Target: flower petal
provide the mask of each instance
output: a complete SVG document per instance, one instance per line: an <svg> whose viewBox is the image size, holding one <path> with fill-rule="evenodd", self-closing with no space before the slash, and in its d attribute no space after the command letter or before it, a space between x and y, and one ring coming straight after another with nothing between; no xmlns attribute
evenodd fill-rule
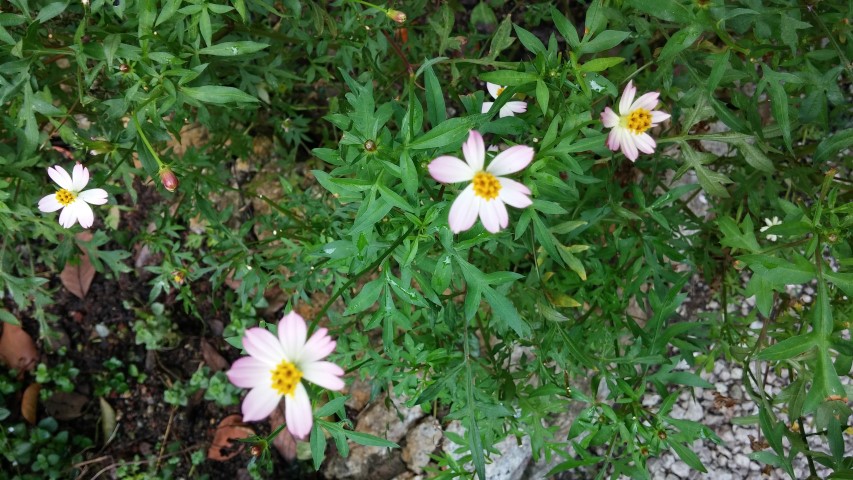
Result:
<svg viewBox="0 0 853 480"><path fill-rule="evenodd" d="M500 110L499 117L502 118L509 116L513 116L517 113L522 113L526 112L527 108L526 102L518 101L512 101L506 103Z"/></svg>
<svg viewBox="0 0 853 480"><path fill-rule="evenodd" d="M327 335L327 328L320 328L311 336L305 344L300 357L300 362L305 363L313 362L325 358L334 350L336 343L331 337Z"/></svg>
<svg viewBox="0 0 853 480"><path fill-rule="evenodd" d="M295 363L299 361L306 342L307 332L307 326L304 320L298 313L292 311L281 319L278 325L278 339L283 350L286 358Z"/></svg>
<svg viewBox="0 0 853 480"><path fill-rule="evenodd" d="M499 197L491 201L494 203L493 207L497 214L500 228L502 229L507 227L509 219L508 212L505 205L503 201Z"/></svg>
<svg viewBox="0 0 853 480"><path fill-rule="evenodd" d="M495 84L487 82L486 86L489 93L492 97L492 98L497 99L499 95L499 91L502 87L502 86Z"/></svg>
<svg viewBox="0 0 853 480"><path fill-rule="evenodd" d="M470 229L476 220L479 209L480 199L474 193L472 184L469 184L460 194L453 203L450 210L448 218L448 222L452 232L457 233Z"/></svg>
<svg viewBox="0 0 853 480"><path fill-rule="evenodd" d="M81 227L88 229L93 225L94 221L94 215L92 210L90 206L84 201L79 201L79 200L68 206L76 210L76 215Z"/></svg>
<svg viewBox="0 0 853 480"><path fill-rule="evenodd" d="M448 156L440 156L429 163L428 169L431 176L437 181L443 183L454 183L473 180L474 172L469 165L456 157Z"/></svg>
<svg viewBox="0 0 853 480"><path fill-rule="evenodd" d="M48 173L51 178L60 188L68 190L73 190L73 184L72 179L68 172L61 167L57 165L48 168Z"/></svg>
<svg viewBox="0 0 853 480"><path fill-rule="evenodd" d="M528 197L531 193L529 189L524 185L511 179L502 177L498 177L498 181L500 182L502 188L499 192L499 198L505 203L516 208L525 208L531 205L533 201Z"/></svg>
<svg viewBox="0 0 853 480"><path fill-rule="evenodd" d="M499 176L505 175L517 172L525 168L532 161L535 152L531 147L524 145L518 145L509 148L498 154L490 164L486 171L494 175Z"/></svg>
<svg viewBox="0 0 853 480"><path fill-rule="evenodd" d="M291 434L298 439L304 439L310 432L313 422L313 414L309 397L305 388L302 383L298 383L293 394L285 396L285 416L287 427Z"/></svg>
<svg viewBox="0 0 853 480"><path fill-rule="evenodd" d="M230 382L236 386L242 388L254 388L261 385L271 386L271 366L253 357L242 357L236 360L226 374Z"/></svg>
<svg viewBox="0 0 853 480"><path fill-rule="evenodd" d="M638 152L637 147L635 143L635 136L626 129L624 129L621 134L620 142L622 151L632 162L636 160L638 156Z"/></svg>
<svg viewBox="0 0 853 480"><path fill-rule="evenodd" d="M498 233L500 230L500 216L495 204L498 203L503 203L497 199L485 201L480 203L479 216L482 223L486 230L492 233Z"/></svg>
<svg viewBox="0 0 853 480"><path fill-rule="evenodd" d="M494 103L495 102L483 102L481 110L481 113L488 113Z"/></svg>
<svg viewBox="0 0 853 480"><path fill-rule="evenodd" d="M650 92L641 96L632 103L629 110L633 111L640 108L651 111L658 105L660 92Z"/></svg>
<svg viewBox="0 0 853 480"><path fill-rule="evenodd" d="M65 206L61 212L58 220L61 226L65 228L71 228L77 221L77 212L74 206L77 202L70 204Z"/></svg>
<svg viewBox="0 0 853 480"><path fill-rule="evenodd" d="M624 90L619 105L619 112L620 116L624 116L630 114L630 107L634 100L636 93L636 89L633 85L633 81L629 81Z"/></svg>
<svg viewBox="0 0 853 480"><path fill-rule="evenodd" d="M612 128L616 126L619 122L619 116L608 107L605 107L604 111L601 114L601 120L605 128Z"/></svg>
<svg viewBox="0 0 853 480"><path fill-rule="evenodd" d="M102 205L107 203L108 198L108 194L105 190L98 188L80 192L77 197L81 199L87 203L97 205Z"/></svg>
<svg viewBox="0 0 853 480"><path fill-rule="evenodd" d="M652 124L655 125L669 119L671 115L662 111L655 110L651 112L652 118Z"/></svg>
<svg viewBox="0 0 853 480"><path fill-rule="evenodd" d="M465 160L472 170L472 176L469 178L473 178L473 173L482 170L485 158L485 147L483 139L480 133L475 130L471 130L467 141L462 146L463 155Z"/></svg>
<svg viewBox="0 0 853 480"><path fill-rule="evenodd" d="M655 140L651 136L646 133L642 133L642 134L635 136L635 143L638 149L642 152L648 154L654 153L656 145Z"/></svg>
<svg viewBox="0 0 853 480"><path fill-rule="evenodd" d="M621 147L620 143L621 135L622 128L617 125L610 132L606 141L606 146L612 151L618 151Z"/></svg>
<svg viewBox="0 0 853 480"><path fill-rule="evenodd" d="M278 406L281 396L270 385L260 385L251 389L244 399L242 405L243 421L258 421L263 419L270 415L274 409Z"/></svg>
<svg viewBox="0 0 853 480"><path fill-rule="evenodd" d="M273 368L284 360L289 360L286 356L282 345L278 338L270 332L265 329L256 327L246 330L243 339L243 346L250 355L269 365Z"/></svg>
<svg viewBox="0 0 853 480"><path fill-rule="evenodd" d="M64 206L56 199L56 194L45 195L39 202L38 205L39 210L43 212L54 212L58 210Z"/></svg>
<svg viewBox="0 0 853 480"><path fill-rule="evenodd" d="M88 169L78 162L74 167L72 173L72 189L76 192L80 192L87 184L89 180L89 173Z"/></svg>
<svg viewBox="0 0 853 480"><path fill-rule="evenodd" d="M324 361L320 362L314 362L303 366L301 370L304 379L326 389L336 391L340 390L345 386L344 382L340 377L345 374L342 368L331 362Z"/></svg>

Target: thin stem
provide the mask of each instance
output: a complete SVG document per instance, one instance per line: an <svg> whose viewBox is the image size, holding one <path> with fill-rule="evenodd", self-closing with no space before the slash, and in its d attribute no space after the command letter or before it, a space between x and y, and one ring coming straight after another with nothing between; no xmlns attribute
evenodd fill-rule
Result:
<svg viewBox="0 0 853 480"><path fill-rule="evenodd" d="M132 116L133 121L137 132L143 142L145 146L157 162L159 168L164 168L165 166L164 162L160 158L152 146L144 133L138 120L136 112Z"/></svg>

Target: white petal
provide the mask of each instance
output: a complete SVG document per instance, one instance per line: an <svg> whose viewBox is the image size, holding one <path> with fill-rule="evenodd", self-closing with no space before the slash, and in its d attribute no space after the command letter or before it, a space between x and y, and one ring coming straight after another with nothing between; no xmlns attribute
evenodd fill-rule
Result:
<svg viewBox="0 0 853 480"><path fill-rule="evenodd" d="M669 119L671 115L662 111L655 110L651 112L652 118L652 124L655 125Z"/></svg>
<svg viewBox="0 0 853 480"><path fill-rule="evenodd" d="M499 225L501 229L508 227L508 213L505 205L500 197L493 200L492 201L494 209L498 215Z"/></svg>
<svg viewBox="0 0 853 480"><path fill-rule="evenodd" d="M48 173L51 178L60 188L68 190L73 190L73 183L70 175L62 167L58 166L48 167Z"/></svg>
<svg viewBox="0 0 853 480"><path fill-rule="evenodd" d="M649 154L654 153L656 143L654 139L646 133L642 133L642 134L635 136L635 143L638 149L644 153Z"/></svg>
<svg viewBox="0 0 853 480"><path fill-rule="evenodd" d="M242 406L243 420L248 422L261 420L269 416L278 405L280 401L281 397L271 386L264 385L260 385L250 390L250 391L244 399Z"/></svg>
<svg viewBox="0 0 853 480"><path fill-rule="evenodd" d="M257 328L246 329L242 342L243 346L250 355L268 364L273 368L279 364L284 360L289 360L285 355L282 345L278 338L270 332L264 329L255 327Z"/></svg>
<svg viewBox="0 0 853 480"><path fill-rule="evenodd" d="M638 156L638 152L637 148L635 144L635 136L626 129L622 131L621 136L620 142L622 151L632 162L636 160Z"/></svg>
<svg viewBox="0 0 853 480"><path fill-rule="evenodd" d="M341 390L345 385L343 381L340 377L344 376L344 371L336 364L325 361L320 362L313 362L302 367L303 378L325 389L336 391Z"/></svg>
<svg viewBox="0 0 853 480"><path fill-rule="evenodd" d="M89 228L93 225L94 221L94 216L93 212L91 208L86 202L77 200L68 207L73 207L76 211L76 215L81 227L85 228Z"/></svg>
<svg viewBox="0 0 853 480"><path fill-rule="evenodd" d="M604 111L601 114L601 120L605 128L610 128L615 127L619 122L619 116L608 107L605 107Z"/></svg>
<svg viewBox="0 0 853 480"><path fill-rule="evenodd" d="M73 205L79 202L75 202L65 206L61 212L58 220L61 226L65 228L71 228L77 221L77 212Z"/></svg>
<svg viewBox="0 0 853 480"><path fill-rule="evenodd" d="M305 388L302 383L298 383L293 394L285 396L285 417L288 429L292 435L298 439L304 439L310 433L313 423L313 414L309 397Z"/></svg>
<svg viewBox="0 0 853 480"><path fill-rule="evenodd" d="M483 102L481 110L481 113L488 113L494 103L495 102Z"/></svg>
<svg viewBox="0 0 853 480"><path fill-rule="evenodd" d="M619 105L619 115L624 116L630 114L630 107L634 100L636 93L636 89L633 85L633 81L629 81L624 90Z"/></svg>
<svg viewBox="0 0 853 480"><path fill-rule="evenodd" d="M453 203L450 210L448 218L448 222L452 232L457 233L470 229L476 220L479 209L480 198L475 195L473 189L473 185L469 184L460 194Z"/></svg>
<svg viewBox="0 0 853 480"><path fill-rule="evenodd" d="M498 154L490 164L486 171L494 175L499 176L505 175L517 172L525 168L532 161L535 152L531 147L523 145L518 145L509 148Z"/></svg>
<svg viewBox="0 0 853 480"><path fill-rule="evenodd" d="M307 332L307 326L304 320L298 313L292 311L281 319L278 325L278 339L286 357L292 362L298 362L306 342Z"/></svg>
<svg viewBox="0 0 853 480"><path fill-rule="evenodd" d="M474 172L469 165L456 157L448 156L440 156L433 160L428 166L428 170L431 176L437 181L443 183L454 183L473 180Z"/></svg>
<svg viewBox="0 0 853 480"><path fill-rule="evenodd" d="M77 197L81 199L87 203L97 205L102 205L107 203L108 197L108 193L102 189L97 188L80 192Z"/></svg>
<svg viewBox="0 0 853 480"><path fill-rule="evenodd" d="M508 108L511 111L515 113L522 113L526 112L527 108L527 103L522 101L510 101L505 104L504 108Z"/></svg>
<svg viewBox="0 0 853 480"><path fill-rule="evenodd" d="M39 201L38 206L39 210L43 212L54 212L58 210L64 206L56 199L56 194L51 194L46 196L45 196Z"/></svg>
<svg viewBox="0 0 853 480"><path fill-rule="evenodd" d="M325 358L334 350L336 343L331 337L327 335L327 328L320 328L311 336L305 344L300 357L300 361L305 363L312 362Z"/></svg>
<svg viewBox="0 0 853 480"><path fill-rule="evenodd" d="M496 205L501 200L495 199L488 201L482 201L480 204L479 217L485 229L491 233L496 233L500 231L500 217Z"/></svg>
<svg viewBox="0 0 853 480"><path fill-rule="evenodd" d="M242 357L236 360L226 374L230 382L236 386L242 388L254 388L260 385L270 386L272 376L270 366L260 360L250 356Z"/></svg>
<svg viewBox="0 0 853 480"><path fill-rule="evenodd" d="M640 108L651 111L656 107L659 102L659 92L650 92L643 95L634 101L630 107L630 112Z"/></svg>
<svg viewBox="0 0 853 480"><path fill-rule="evenodd" d="M463 155L465 160L471 168L473 172L482 171L485 158L485 147L483 139L480 133L475 130L471 130L467 141L462 146Z"/></svg>
<svg viewBox="0 0 853 480"><path fill-rule="evenodd" d="M524 185L511 179L500 177L498 179L502 187L499 193L499 198L507 204L516 208L525 208L533 203L529 196L531 193L529 189Z"/></svg>
<svg viewBox="0 0 853 480"><path fill-rule="evenodd" d="M502 86L487 82L486 86L489 93L492 97L492 98L497 99L499 95L499 91L502 87Z"/></svg>
<svg viewBox="0 0 853 480"><path fill-rule="evenodd" d="M620 143L622 127L616 125L610 132L606 141L606 146L612 151L618 151L621 147Z"/></svg>
<svg viewBox="0 0 853 480"><path fill-rule="evenodd" d="M89 180L89 173L88 169L78 162L74 167L72 173L72 188L74 192L80 192L87 184Z"/></svg>

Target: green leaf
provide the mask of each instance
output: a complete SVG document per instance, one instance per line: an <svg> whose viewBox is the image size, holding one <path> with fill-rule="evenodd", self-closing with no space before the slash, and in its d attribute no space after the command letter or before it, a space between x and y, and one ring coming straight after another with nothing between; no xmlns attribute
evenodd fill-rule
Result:
<svg viewBox="0 0 853 480"><path fill-rule="evenodd" d="M686 6L691 4L675 0L628 0L626 4L654 17L662 20L687 24L691 22L694 16L690 9Z"/></svg>
<svg viewBox="0 0 853 480"><path fill-rule="evenodd" d="M319 470L325 456L326 440L318 422L315 422L312 428L310 436L310 449L315 470Z"/></svg>
<svg viewBox="0 0 853 480"><path fill-rule="evenodd" d="M507 70L499 70L480 74L480 79L484 81L503 86L519 86L535 82L540 78L536 74L527 72L522 72Z"/></svg>
<svg viewBox="0 0 853 480"><path fill-rule="evenodd" d="M270 46L267 44L251 41L236 41L234 42L226 42L203 48L197 52L200 54L218 56L237 57L257 52Z"/></svg>
<svg viewBox="0 0 853 480"><path fill-rule="evenodd" d="M530 335L530 327L519 315L513 303L505 296L499 293L493 288L483 285L483 295L492 308L492 310L496 318L504 327L508 327L514 331L519 337L525 337Z"/></svg>
<svg viewBox="0 0 853 480"><path fill-rule="evenodd" d="M347 438L360 445L390 448L399 448L399 445L395 443L379 437L366 433L348 430L344 430L344 434Z"/></svg>
<svg viewBox="0 0 853 480"><path fill-rule="evenodd" d="M789 111L788 96L785 91L782 76L773 71L765 64L762 64L763 70L767 83L771 104L771 111L781 131L785 144L789 151L793 154L791 124L789 116Z"/></svg>
<svg viewBox="0 0 853 480"><path fill-rule="evenodd" d="M667 62L675 58L676 55L691 46L696 40L702 32L702 28L696 24L692 24L685 28L680 30L671 36L661 51L658 62Z"/></svg>
<svg viewBox="0 0 853 480"><path fill-rule="evenodd" d="M67 6L67 2L54 2L47 5L40 9L38 14L35 20L40 23L44 23L50 20L63 13Z"/></svg>
<svg viewBox="0 0 853 480"><path fill-rule="evenodd" d="M538 80L536 88L536 98L544 115L547 114L548 107L550 95L550 93L546 85L542 80Z"/></svg>
<svg viewBox="0 0 853 480"><path fill-rule="evenodd" d="M212 29L210 15L207 8L203 8L200 15L199 22L199 28L206 45L212 45Z"/></svg>
<svg viewBox="0 0 853 480"><path fill-rule="evenodd" d="M791 260L770 255L743 255L737 258L746 264L754 271L761 274L769 282L775 286L782 286L790 284L803 284L811 281L816 276L815 266L805 258L799 255L793 255Z"/></svg>
<svg viewBox="0 0 853 480"><path fill-rule="evenodd" d="M826 268L823 272L823 276L843 291L849 296L853 296L853 273L848 273L834 272Z"/></svg>
<svg viewBox="0 0 853 480"><path fill-rule="evenodd" d="M0 321L14 325L19 326L21 325L17 318L10 312L4 308L0 308Z"/></svg>
<svg viewBox="0 0 853 480"><path fill-rule="evenodd" d="M586 40L586 37L581 43L579 49L580 54L596 53L601 51L608 50L618 45L630 35L629 32L609 30L605 30L596 36L591 40Z"/></svg>
<svg viewBox="0 0 853 480"><path fill-rule="evenodd" d="M837 153L843 149L850 148L853 144L853 128L837 131L832 135L825 138L818 145L813 156L813 160L815 164L821 164L833 158Z"/></svg>
<svg viewBox="0 0 853 480"><path fill-rule="evenodd" d="M234 87L220 86L203 86L199 87L181 87L180 91L189 97L205 103L216 104L239 103L251 103L258 102L258 99Z"/></svg>
<svg viewBox="0 0 853 480"><path fill-rule="evenodd" d="M676 384L694 387L713 389L714 385L692 372L680 371L675 372L659 373L651 376L650 378L654 378L666 383Z"/></svg>
<svg viewBox="0 0 853 480"><path fill-rule="evenodd" d="M511 20L510 15L507 15L496 30L490 44L488 58L494 60L500 53L511 45L515 40L515 38L510 36L513 27Z"/></svg>
<svg viewBox="0 0 853 480"><path fill-rule="evenodd" d="M582 72L600 72L618 64L623 63L625 59L621 57L598 57L582 64L579 69Z"/></svg>
<svg viewBox="0 0 853 480"><path fill-rule="evenodd" d="M730 60L731 50L727 49L722 54L712 55L711 58L716 57L717 58L713 66L707 82L707 91L711 94L713 94L717 87L723 75L730 67Z"/></svg>
<svg viewBox="0 0 853 480"><path fill-rule="evenodd" d="M446 119L446 107L441 85L431 66L424 70L425 87L426 93L426 101L428 113L428 118L430 123L433 127L438 125Z"/></svg>
<svg viewBox="0 0 853 480"><path fill-rule="evenodd" d="M337 412L343 408L345 403L349 397L345 396L341 396L331 400L317 409L314 413L314 416L321 418L329 416Z"/></svg>
<svg viewBox="0 0 853 480"><path fill-rule="evenodd" d="M743 155L748 164L754 168L771 174L775 169L770 159L765 155L763 151L754 145L744 141L736 143L737 147Z"/></svg>
<svg viewBox="0 0 853 480"><path fill-rule="evenodd" d="M811 334L805 334L785 339L760 351L755 357L758 360L764 360L777 361L790 359L802 354L812 349L815 345L815 337Z"/></svg>
<svg viewBox="0 0 853 480"><path fill-rule="evenodd" d="M546 49L543 43L534 35L532 33L517 25L514 25L515 32L519 40L526 49L535 55L538 54L546 54Z"/></svg>
<svg viewBox="0 0 853 480"><path fill-rule="evenodd" d="M670 440L668 443L670 447L678 456L684 462L693 469L704 473L708 472L701 462L697 454L693 450L678 442Z"/></svg>
<svg viewBox="0 0 853 480"><path fill-rule="evenodd" d="M438 395L444 391L448 382L455 381L456 377L464 366L464 363L460 363L443 376L434 382L428 387L422 391L415 401L413 405L419 405L430 402L439 396Z"/></svg>
<svg viewBox="0 0 853 480"><path fill-rule="evenodd" d="M344 313L345 316L361 312L372 306L377 301L382 290L385 285L385 281L384 278L378 278L367 283L355 298L350 301Z"/></svg>
<svg viewBox="0 0 853 480"><path fill-rule="evenodd" d="M574 49L578 47L580 43L577 30L562 13L552 6L551 9L551 16L554 24L560 34L568 43L570 47Z"/></svg>
<svg viewBox="0 0 853 480"><path fill-rule="evenodd" d="M755 237L751 219L748 215L741 224L742 228L739 228L735 221L729 217L723 217L719 219L717 223L723 236L721 243L724 246L740 249L752 252L757 252L761 250Z"/></svg>
<svg viewBox="0 0 853 480"><path fill-rule="evenodd" d="M483 115L474 115L470 116L449 118L416 139L409 146L411 149L416 150L445 147L462 143L476 123L479 122Z"/></svg>

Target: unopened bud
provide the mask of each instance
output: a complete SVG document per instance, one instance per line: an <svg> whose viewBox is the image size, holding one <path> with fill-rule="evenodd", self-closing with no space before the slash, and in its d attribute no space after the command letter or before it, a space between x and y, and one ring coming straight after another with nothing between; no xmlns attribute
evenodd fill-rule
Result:
<svg viewBox="0 0 853 480"><path fill-rule="evenodd" d="M399 24L403 24L406 22L407 18L406 14L402 12L397 10L390 9L386 11L386 15L395 22Z"/></svg>
<svg viewBox="0 0 853 480"><path fill-rule="evenodd" d="M165 189L171 192L173 192L178 188L179 184L178 178L172 170L168 167L163 167L159 173L161 182Z"/></svg>
<svg viewBox="0 0 853 480"><path fill-rule="evenodd" d="M130 66L124 63L120 65L119 69L121 73L128 73L130 70Z"/></svg>
<svg viewBox="0 0 853 480"><path fill-rule="evenodd" d="M372 140L368 140L364 142L363 147L367 152L373 152L377 149L376 143Z"/></svg>
<svg viewBox="0 0 853 480"><path fill-rule="evenodd" d="M109 142L100 140L96 140L89 143L89 151L90 155L105 155L110 153L115 150L115 145Z"/></svg>

